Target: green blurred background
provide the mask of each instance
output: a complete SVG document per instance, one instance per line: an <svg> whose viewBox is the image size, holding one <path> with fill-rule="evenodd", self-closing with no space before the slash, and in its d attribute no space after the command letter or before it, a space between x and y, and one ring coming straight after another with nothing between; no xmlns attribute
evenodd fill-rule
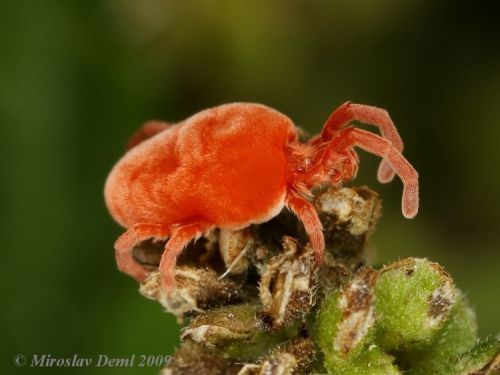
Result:
<svg viewBox="0 0 500 375"><path fill-rule="evenodd" d="M476 308L481 335L498 333L500 310L500 32L495 2L370 0L332 1L178 1L140 0L30 1L2 1L0 7L0 158L2 177L0 189L2 250L1 317L1 373L156 374L159 369L73 369L13 368L14 353L35 354L125 357L131 354L171 353L177 344L178 328L173 317L162 312L161 306L138 295L136 282L115 270L113 243L122 230L111 220L103 204L102 189L108 171L123 152L126 139L146 119L180 120L206 107L233 101L258 101L288 114L298 125L316 133L334 108L346 100L388 108L405 142L407 156L421 175L421 208L416 220L405 220L400 213L401 183L380 186L376 181L376 158L363 154L357 184L366 184L379 191L384 199L384 214L371 243L377 262L386 262L412 255L427 257L444 265Z"/></svg>

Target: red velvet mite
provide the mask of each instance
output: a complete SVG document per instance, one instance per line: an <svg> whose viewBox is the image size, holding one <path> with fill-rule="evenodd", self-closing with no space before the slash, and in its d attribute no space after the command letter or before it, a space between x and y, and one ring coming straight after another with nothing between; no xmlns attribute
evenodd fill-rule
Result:
<svg viewBox="0 0 500 375"><path fill-rule="evenodd" d="M354 148L359 147L382 158L378 173L379 182L390 182L396 172L403 182L402 209L404 217L413 218L418 212L418 173L402 155L403 143L387 111L379 108L347 102L336 109L327 120L320 134L305 142L299 140L297 127L286 115L264 105L248 103L227 104L202 111L175 125L159 122L147 122L131 139L128 151L110 172L105 185L105 201L113 218L127 230L115 243L117 268L143 282L148 273L132 256L132 249L138 242L148 239L167 240L159 267L164 287L171 292L175 287L175 269L177 257L188 243L215 228L236 230L267 221L279 214L285 206L292 211L303 224L308 235L318 263L322 262L324 247L322 225L310 200L312 188L327 183L338 185L355 177L358 167L358 158ZM353 127L352 120L376 126L380 129L381 136Z"/></svg>

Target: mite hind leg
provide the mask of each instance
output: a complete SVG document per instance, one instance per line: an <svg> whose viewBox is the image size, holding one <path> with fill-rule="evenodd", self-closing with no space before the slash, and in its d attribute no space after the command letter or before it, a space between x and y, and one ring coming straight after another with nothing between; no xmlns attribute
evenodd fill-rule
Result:
<svg viewBox="0 0 500 375"><path fill-rule="evenodd" d="M142 282L145 280L148 274L148 270L135 260L132 254L132 251L135 245L142 241L152 238L159 240L166 239L169 235L170 231L168 227L158 224L137 224L132 228L128 229L125 233L120 236L115 243L115 256L118 269L122 272L134 277L137 281Z"/></svg>
<svg viewBox="0 0 500 375"><path fill-rule="evenodd" d="M163 286L167 292L173 291L176 287L175 270L177 259L180 254L190 241L195 240L211 230L215 226L205 221L201 221L192 223L180 225L173 228L169 239L165 246L165 249L162 256L159 267Z"/></svg>
<svg viewBox="0 0 500 375"><path fill-rule="evenodd" d="M171 126L169 123L155 120L151 120L146 122L132 135L127 143L127 149L131 149L145 140L157 134Z"/></svg>

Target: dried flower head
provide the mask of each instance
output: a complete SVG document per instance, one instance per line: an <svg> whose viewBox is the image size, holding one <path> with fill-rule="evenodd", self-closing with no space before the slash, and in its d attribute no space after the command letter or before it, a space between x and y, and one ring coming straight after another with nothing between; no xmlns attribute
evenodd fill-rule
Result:
<svg viewBox="0 0 500 375"><path fill-rule="evenodd" d="M139 290L141 294L148 298L157 300L169 312L175 315L181 320L186 315L203 312L206 308L221 306L230 303L241 301L245 292L241 287L241 282L238 282L231 278L220 278L218 274L212 269L186 266L181 266L176 269L176 277L178 281L178 287L171 295L167 296L164 290L161 286L161 276L158 271L152 272L141 286Z"/></svg>
<svg viewBox="0 0 500 375"><path fill-rule="evenodd" d="M163 295L158 269L163 243L147 240L134 247L134 258L151 272L140 288L142 295L157 300L180 319L186 315L190 319L182 332L180 348L175 352L162 374L167 375L215 374L238 375L332 374L341 375L417 375L440 374L452 375L495 374L499 372L499 341L491 339L476 344L477 330L474 314L463 295L455 287L451 278L442 267L425 259L410 258L390 264L378 270L366 266L366 242L380 214L380 201L377 194L366 188L330 188L315 190L314 205L323 224L326 243L324 264L318 265L302 226L291 213L284 211L273 220L238 231L216 230L207 234L183 252L176 269L177 288L172 296Z"/></svg>

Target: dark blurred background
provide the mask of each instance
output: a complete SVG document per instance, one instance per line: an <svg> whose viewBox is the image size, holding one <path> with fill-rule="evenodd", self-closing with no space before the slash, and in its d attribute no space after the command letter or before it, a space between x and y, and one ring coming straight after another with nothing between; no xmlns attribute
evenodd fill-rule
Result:
<svg viewBox="0 0 500 375"><path fill-rule="evenodd" d="M346 100L388 108L405 142L407 156L421 175L421 209L416 219L406 221L400 213L401 183L397 180L385 187L376 183L377 158L363 154L357 184L368 184L384 197L384 214L371 243L378 264L412 255L430 258L444 265L476 308L481 335L498 333L500 310L500 37L499 14L491 1L445 1L355 0L347 2L315 1L208 1L138 0L34 1L17 0L0 2L0 157L2 180L0 188L2 252L1 317L2 373L21 373L11 364L14 353L36 354L125 357L134 354L172 353L177 342L179 329L173 317L162 312L161 306L138 295L136 282L115 270L113 243L122 230L112 221L103 204L102 189L107 173L123 152L126 139L146 119L180 120L204 108L231 101L253 101L265 103L289 115L297 125L316 133L334 108ZM158 373L158 369L35 369L29 373L115 374Z"/></svg>

